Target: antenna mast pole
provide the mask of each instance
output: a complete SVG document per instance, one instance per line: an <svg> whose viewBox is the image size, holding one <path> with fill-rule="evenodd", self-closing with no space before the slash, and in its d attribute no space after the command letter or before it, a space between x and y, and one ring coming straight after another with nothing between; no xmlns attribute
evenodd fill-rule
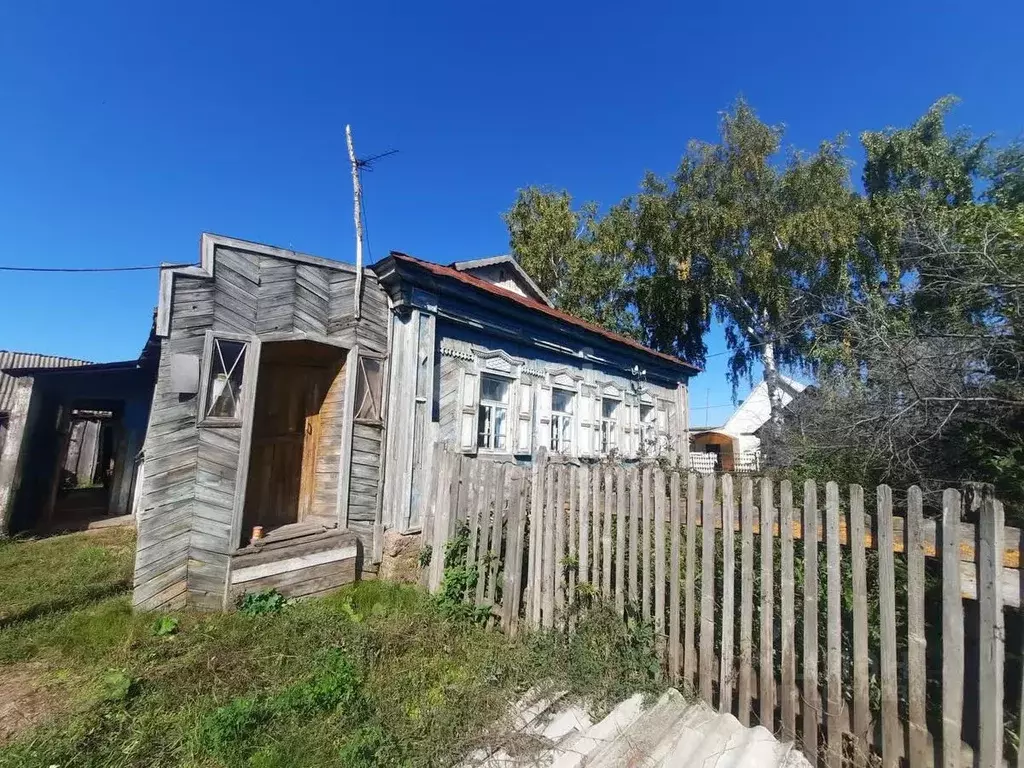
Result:
<svg viewBox="0 0 1024 768"><path fill-rule="evenodd" d="M360 303L363 275L363 230L361 214L362 200L362 193L358 162L355 154L351 126L346 124L346 136L348 153L351 167L354 198L354 218L356 238L356 270L353 311L356 319L360 319Z"/></svg>

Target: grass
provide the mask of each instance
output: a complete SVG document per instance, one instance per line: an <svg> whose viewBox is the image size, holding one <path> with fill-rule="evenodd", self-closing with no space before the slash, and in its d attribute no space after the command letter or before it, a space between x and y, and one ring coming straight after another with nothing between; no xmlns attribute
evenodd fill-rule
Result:
<svg viewBox="0 0 1024 768"><path fill-rule="evenodd" d="M571 640L552 632L512 640L448 611L418 589L379 582L361 582L325 598L289 604L282 610L261 615L176 613L172 616L132 613L128 595L101 596L130 577L130 542L123 532L0 545L1 594L15 596L18 607L0 630L0 691L4 665L37 665L65 702L59 714L0 749L0 766L213 766L265 768L312 766L448 766L472 749L480 733L526 690L540 682L573 690L603 706L637 690L654 690L658 684L649 626L624 623L600 609L589 612Z"/></svg>

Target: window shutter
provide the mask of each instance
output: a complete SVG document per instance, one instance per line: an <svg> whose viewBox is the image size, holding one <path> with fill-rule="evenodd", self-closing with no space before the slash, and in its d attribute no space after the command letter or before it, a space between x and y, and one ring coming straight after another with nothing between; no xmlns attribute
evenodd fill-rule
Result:
<svg viewBox="0 0 1024 768"><path fill-rule="evenodd" d="M518 428L516 440L516 454L531 454L533 442L533 387L530 383L520 382L518 389Z"/></svg>
<svg viewBox="0 0 1024 768"><path fill-rule="evenodd" d="M475 372L463 371L462 385L461 410L460 444L462 452L475 455L477 448L477 428L479 391L478 376Z"/></svg>
<svg viewBox="0 0 1024 768"><path fill-rule="evenodd" d="M536 439L538 447L550 448L551 400L552 391L550 386L543 385L538 388L535 403L538 423Z"/></svg>
<svg viewBox="0 0 1024 768"><path fill-rule="evenodd" d="M578 419L577 428L578 436L577 443L579 456L590 456L592 452L592 424L593 404L592 399L587 389L583 388L580 392L578 398Z"/></svg>

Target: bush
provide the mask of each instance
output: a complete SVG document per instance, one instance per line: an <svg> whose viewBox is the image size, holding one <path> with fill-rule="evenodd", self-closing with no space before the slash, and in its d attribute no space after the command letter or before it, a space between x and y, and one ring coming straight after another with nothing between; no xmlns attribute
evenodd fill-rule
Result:
<svg viewBox="0 0 1024 768"><path fill-rule="evenodd" d="M287 599L275 589L267 589L254 593L248 593L239 597L237 604L240 613L249 616L255 616L279 613L287 604Z"/></svg>

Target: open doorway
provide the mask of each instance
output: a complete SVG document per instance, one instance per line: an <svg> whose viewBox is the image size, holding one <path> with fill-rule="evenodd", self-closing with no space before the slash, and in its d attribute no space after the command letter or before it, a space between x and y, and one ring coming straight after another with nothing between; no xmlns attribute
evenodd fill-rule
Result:
<svg viewBox="0 0 1024 768"><path fill-rule="evenodd" d="M247 485L240 544L247 544L255 526L262 526L264 534L279 527L333 514L336 523L336 505L343 413L345 350L309 341L264 342L261 349L253 417Z"/></svg>
<svg viewBox="0 0 1024 768"><path fill-rule="evenodd" d="M51 496L51 513L48 520L51 526L62 528L99 519L109 513L111 488L115 478L116 462L122 434L122 420L123 404L119 402L73 402L61 418L61 442Z"/></svg>

